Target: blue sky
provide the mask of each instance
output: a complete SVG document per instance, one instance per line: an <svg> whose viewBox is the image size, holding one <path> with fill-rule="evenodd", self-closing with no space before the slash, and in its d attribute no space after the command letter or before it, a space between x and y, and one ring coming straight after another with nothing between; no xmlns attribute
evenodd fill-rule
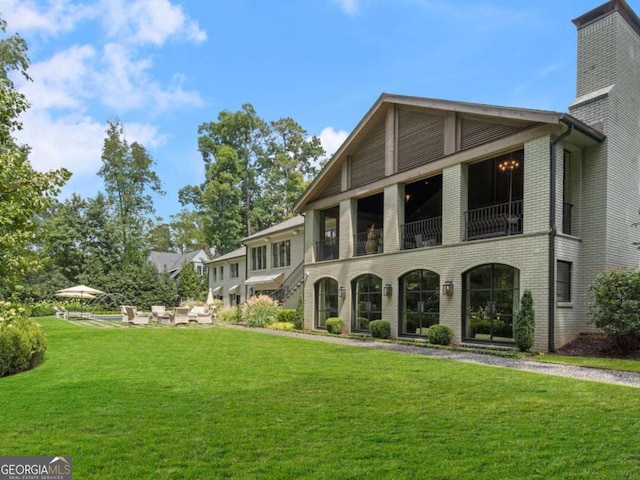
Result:
<svg viewBox="0 0 640 480"><path fill-rule="evenodd" d="M290 116L311 134L319 136L329 154L334 152L382 92L519 107L565 111L575 97L576 30L571 20L605 2L600 0L389 0L0 0L0 11L11 33L17 32L28 41L33 83L17 82L32 104L18 138L32 147L31 162L40 171L64 166L74 173L62 196L75 192L87 198L104 189L98 172L106 120L117 116L125 126L128 140L141 142L150 151L167 195L155 198L156 213L166 220L181 209L177 194L181 187L202 183L203 163L197 148L198 125L215 120L221 110L237 111L245 103L253 104L259 116L268 121ZM640 0L629 0L630 6L640 12Z"/></svg>

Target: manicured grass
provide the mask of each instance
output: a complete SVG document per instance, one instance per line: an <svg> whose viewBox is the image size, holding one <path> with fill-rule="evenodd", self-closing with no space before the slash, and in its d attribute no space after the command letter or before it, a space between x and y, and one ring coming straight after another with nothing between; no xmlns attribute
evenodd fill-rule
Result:
<svg viewBox="0 0 640 480"><path fill-rule="evenodd" d="M547 354L542 355L537 355L531 359L542 362L557 363L575 365L586 367L615 370L634 372L640 372L640 360L591 357L587 357Z"/></svg>
<svg viewBox="0 0 640 480"><path fill-rule="evenodd" d="M41 319L50 343L45 363L31 372L0 379L0 455L72 455L75 479L294 479L525 479L628 479L640 477L640 390L631 388L403 354L225 328L110 328L82 327L51 318Z"/></svg>

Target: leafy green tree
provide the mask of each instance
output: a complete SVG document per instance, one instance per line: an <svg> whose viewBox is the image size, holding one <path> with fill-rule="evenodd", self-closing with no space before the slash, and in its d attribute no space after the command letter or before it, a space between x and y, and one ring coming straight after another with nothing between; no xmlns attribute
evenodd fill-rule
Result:
<svg viewBox="0 0 640 480"><path fill-rule="evenodd" d="M320 158L324 153L316 136L309 139L306 131L289 117L268 123L260 118L251 104L245 104L239 112L224 111L219 114L217 122L206 123L200 126L198 143L205 165L205 182L198 186L187 186L180 191L180 200L183 205L192 204L204 219L203 224L206 242L214 248L217 253L223 254L237 248L241 239L290 217L293 213L293 205L308 183L317 173Z"/></svg>
<svg viewBox="0 0 640 480"><path fill-rule="evenodd" d="M13 136L14 132L22 127L18 117L29 107L26 97L16 90L10 76L13 71L30 80L27 71L29 64L26 42L17 34L0 40L0 292L11 290L17 281L29 273L42 268L42 263L30 246L35 226L35 217L45 211L53 201L60 189L70 179L70 173L65 168L43 173L35 171L28 160L29 147L19 145ZM0 18L0 30L6 34L6 22Z"/></svg>
<svg viewBox="0 0 640 480"><path fill-rule="evenodd" d="M172 239L176 249L179 253L183 253L203 249L208 249L203 227L204 221L203 217L199 212L183 209L178 213L171 216L171 221L170 226Z"/></svg>
<svg viewBox="0 0 640 480"><path fill-rule="evenodd" d="M196 272L192 263L188 262L182 265L182 269L178 276L178 295L182 298L192 298L199 299L204 296L205 286L203 279Z"/></svg>
<svg viewBox="0 0 640 480"><path fill-rule="evenodd" d="M166 273L159 273L153 265L145 262L138 265L131 263L124 263L111 270L104 278L104 283L100 284L102 290L109 292L120 302L127 302L135 305L140 309L149 310L151 305L176 305L177 299L177 285Z"/></svg>
<svg viewBox="0 0 640 480"><path fill-rule="evenodd" d="M141 261L144 246L141 242L144 238L143 228L146 224L146 217L154 212L153 201L149 191L163 194L160 181L156 173L152 169L154 161L144 147L135 141L130 146L126 139L123 125L117 119L108 121L102 153L103 164L98 173L104 181L108 199L113 203L120 236L120 241L125 261Z"/></svg>

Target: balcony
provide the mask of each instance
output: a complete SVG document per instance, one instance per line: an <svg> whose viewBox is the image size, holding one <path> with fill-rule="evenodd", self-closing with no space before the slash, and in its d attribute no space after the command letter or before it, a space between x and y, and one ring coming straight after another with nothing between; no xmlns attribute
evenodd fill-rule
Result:
<svg viewBox="0 0 640 480"><path fill-rule="evenodd" d="M442 244L442 217L436 217L417 221L401 225L401 233L402 243L401 248L405 250L433 246Z"/></svg>
<svg viewBox="0 0 640 480"><path fill-rule="evenodd" d="M520 200L467 211L465 214L465 240L472 240L495 237L522 234L523 230L522 201Z"/></svg>
<svg viewBox="0 0 640 480"><path fill-rule="evenodd" d="M375 254L383 252L383 229L373 229L373 228L363 232L361 232L354 235L354 256L361 256Z"/></svg>
<svg viewBox="0 0 640 480"><path fill-rule="evenodd" d="M320 241L315 243L315 249L316 261L326 261L336 259L338 258L338 251L339 245L338 238L333 237L331 238L326 238Z"/></svg>

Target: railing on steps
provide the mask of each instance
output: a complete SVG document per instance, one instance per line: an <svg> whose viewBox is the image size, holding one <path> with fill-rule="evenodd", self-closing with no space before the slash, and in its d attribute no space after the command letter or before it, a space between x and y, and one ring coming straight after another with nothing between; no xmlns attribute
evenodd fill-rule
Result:
<svg viewBox="0 0 640 480"><path fill-rule="evenodd" d="M285 280L279 288L271 293L270 296L281 304L289 298L289 297L304 280L304 262L301 262Z"/></svg>

